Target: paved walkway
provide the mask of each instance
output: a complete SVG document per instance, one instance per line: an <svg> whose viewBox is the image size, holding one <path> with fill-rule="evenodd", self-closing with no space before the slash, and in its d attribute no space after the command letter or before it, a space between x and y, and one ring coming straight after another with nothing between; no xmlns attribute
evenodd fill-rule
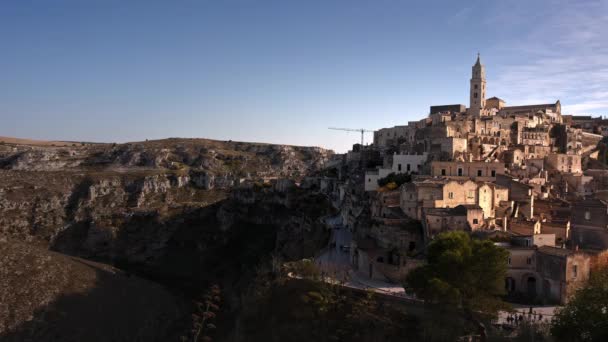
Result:
<svg viewBox="0 0 608 342"><path fill-rule="evenodd" d="M329 281L333 282L342 283L346 286L361 289L370 289L375 292L393 295L401 298L406 297L405 289L399 284L394 284L374 279L370 279L353 269L350 258L350 251L341 246L348 246L350 249L352 238L352 234L349 229L343 226L341 220L340 216L327 218L326 222L332 229L332 234L329 245L323 250L315 260L322 273Z"/></svg>
<svg viewBox="0 0 608 342"><path fill-rule="evenodd" d="M350 259L350 251L342 248L342 246L351 246L352 234L349 229L343 226L340 215L326 219L326 223L331 227L332 233L329 245L319 254L315 260L326 282L337 284L348 287L358 289L369 290L402 299L416 300L415 296L408 295L400 284L395 284L369 278L357 271L353 269ZM518 318L521 314L526 319L533 321L548 321L552 319L558 306L532 306L532 310L537 315L528 315L531 306L512 304L513 308L516 311ZM512 313L501 311L496 323L503 324L508 324L507 318L514 315Z"/></svg>
<svg viewBox="0 0 608 342"><path fill-rule="evenodd" d="M548 322L554 317L556 309L561 308L558 306L528 306L517 304L512 304L513 309L518 317L518 319L520 315L525 319L534 322ZM508 323L507 317L514 316L514 314L505 311L501 311L498 318L497 323L502 324ZM531 307L532 309L532 314L529 314Z"/></svg>

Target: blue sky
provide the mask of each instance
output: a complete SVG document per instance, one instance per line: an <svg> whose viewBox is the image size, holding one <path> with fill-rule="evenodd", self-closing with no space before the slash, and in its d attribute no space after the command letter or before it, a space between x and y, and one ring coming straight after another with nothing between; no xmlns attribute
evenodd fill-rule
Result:
<svg viewBox="0 0 608 342"><path fill-rule="evenodd" d="M561 100L564 113L608 115L608 1L514 1L286 0L173 0L161 1L83 0L7 0L0 2L0 135L44 139L120 142L171 137L199 137L305 145L317 145L343 151L359 140L359 134L327 130L330 126L376 129L405 123L425 117L431 104L467 103L470 71L478 50L481 54L488 76L488 96L499 96L512 105Z"/></svg>

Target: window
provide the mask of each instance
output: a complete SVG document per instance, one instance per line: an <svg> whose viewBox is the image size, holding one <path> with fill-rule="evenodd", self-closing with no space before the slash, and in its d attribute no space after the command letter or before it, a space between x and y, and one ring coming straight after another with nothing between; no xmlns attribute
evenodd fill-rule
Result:
<svg viewBox="0 0 608 342"><path fill-rule="evenodd" d="M482 176L482 170L477 170L477 176L480 177Z"/></svg>
<svg viewBox="0 0 608 342"><path fill-rule="evenodd" d="M474 190L469 190L468 193L467 197L469 198L473 198L475 197L474 194Z"/></svg>
<svg viewBox="0 0 608 342"><path fill-rule="evenodd" d="M463 171L461 167L459 167L458 170L458 176L462 176L463 175Z"/></svg>
<svg viewBox="0 0 608 342"><path fill-rule="evenodd" d="M474 218L476 219L473 219L473 224L478 224L478 219Z"/></svg>
<svg viewBox="0 0 608 342"><path fill-rule="evenodd" d="M406 170L409 171L411 170L411 168L410 164L407 164L406 166Z"/></svg>
<svg viewBox="0 0 608 342"><path fill-rule="evenodd" d="M509 257L508 260L508 264L511 265L511 257Z"/></svg>
<svg viewBox="0 0 608 342"><path fill-rule="evenodd" d="M526 261L527 264L530 265L532 264L532 260L529 256Z"/></svg>
<svg viewBox="0 0 608 342"><path fill-rule="evenodd" d="M578 266L577 265L573 265L573 278L577 278L578 268Z"/></svg>
<svg viewBox="0 0 608 342"><path fill-rule="evenodd" d="M496 172L497 171L493 170L491 172L491 177L496 177Z"/></svg>
<svg viewBox="0 0 608 342"><path fill-rule="evenodd" d="M441 175L444 176L446 175L446 169L441 169Z"/></svg>
<svg viewBox="0 0 608 342"><path fill-rule="evenodd" d="M585 220L589 220L591 219L591 215L590 211L586 211L584 215L585 219Z"/></svg>
<svg viewBox="0 0 608 342"><path fill-rule="evenodd" d="M400 164L398 164L398 171L401 171L402 169L402 165Z"/></svg>
<svg viewBox="0 0 608 342"><path fill-rule="evenodd" d="M477 98L478 96L478 94L476 93L474 93L474 98Z"/></svg>
<svg viewBox="0 0 608 342"><path fill-rule="evenodd" d="M449 192L449 197L448 195L449 199L453 199L454 197L454 196L453 192Z"/></svg>
<svg viewBox="0 0 608 342"><path fill-rule="evenodd" d="M474 87L474 89L478 89L478 85L475 84Z"/></svg>
<svg viewBox="0 0 608 342"><path fill-rule="evenodd" d="M368 182L371 182L371 178L370 179L369 177Z"/></svg>

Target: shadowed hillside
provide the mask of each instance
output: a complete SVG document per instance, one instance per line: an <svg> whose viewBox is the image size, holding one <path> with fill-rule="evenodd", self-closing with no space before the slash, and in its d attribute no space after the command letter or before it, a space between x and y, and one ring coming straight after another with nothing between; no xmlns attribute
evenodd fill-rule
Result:
<svg viewBox="0 0 608 342"><path fill-rule="evenodd" d="M178 300L160 286L105 265L62 255L29 245L12 241L0 243L0 340L6 341L164 341L169 338L183 310Z"/></svg>

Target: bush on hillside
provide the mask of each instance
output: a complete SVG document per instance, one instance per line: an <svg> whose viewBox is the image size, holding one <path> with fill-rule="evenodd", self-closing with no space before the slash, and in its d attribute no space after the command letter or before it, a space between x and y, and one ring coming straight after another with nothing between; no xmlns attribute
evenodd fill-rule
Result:
<svg viewBox="0 0 608 342"><path fill-rule="evenodd" d="M378 184L380 187L384 187L390 183L395 183L397 188L398 187L402 185L402 184L411 182L411 175L407 174L400 174L392 173L385 177L378 180Z"/></svg>

